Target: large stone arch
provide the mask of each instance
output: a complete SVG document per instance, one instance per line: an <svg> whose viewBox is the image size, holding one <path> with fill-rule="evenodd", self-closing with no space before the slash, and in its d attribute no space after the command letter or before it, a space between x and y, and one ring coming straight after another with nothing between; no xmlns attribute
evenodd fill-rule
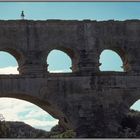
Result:
<svg viewBox="0 0 140 140"><path fill-rule="evenodd" d="M36 105L48 113L53 117L56 119L60 120L59 121L58 123L65 129L73 129L72 126L68 120L68 118L66 118L65 114L57 107L49 102L50 101L40 99L37 97L27 94L29 93L20 92L22 93L17 92L19 93L13 92L0 92L0 98L3 97L7 97L12 98L19 99L27 101Z"/></svg>

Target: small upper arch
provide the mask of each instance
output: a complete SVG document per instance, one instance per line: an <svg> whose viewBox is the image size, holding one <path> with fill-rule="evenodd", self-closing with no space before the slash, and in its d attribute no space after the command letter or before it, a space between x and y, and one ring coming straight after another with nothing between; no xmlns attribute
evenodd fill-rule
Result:
<svg viewBox="0 0 140 140"><path fill-rule="evenodd" d="M122 49L116 48L107 48L109 49L105 49L101 51L100 56L99 63L101 64L99 68L100 68L101 71L118 71L127 72L131 69L130 66L127 55L126 54Z"/></svg>
<svg viewBox="0 0 140 140"><path fill-rule="evenodd" d="M0 48L0 63L1 61L0 66L0 74L3 74L1 75L6 74L6 75L9 74L19 74L18 67L21 65L22 59L23 56L16 50L11 48Z"/></svg>
<svg viewBox="0 0 140 140"><path fill-rule="evenodd" d="M12 55L17 61L19 66L21 65L21 62L22 64L25 57L24 54L21 50L12 48L8 48L2 47L4 48L0 48L0 51L3 51L8 53Z"/></svg>
<svg viewBox="0 0 140 140"><path fill-rule="evenodd" d="M59 48L54 48L50 49L47 53L47 59L48 69L50 72L51 63L55 66L56 64L56 68L58 66L58 70L57 68L54 71L62 73L69 72L73 72L77 71L78 56L76 52L74 51L73 50L73 49L62 47L57 47ZM59 68L60 67L62 68Z"/></svg>

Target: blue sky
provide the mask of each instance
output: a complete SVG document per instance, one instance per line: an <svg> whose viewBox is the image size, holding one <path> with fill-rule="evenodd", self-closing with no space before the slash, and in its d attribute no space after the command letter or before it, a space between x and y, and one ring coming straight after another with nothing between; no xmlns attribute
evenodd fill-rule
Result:
<svg viewBox="0 0 140 140"><path fill-rule="evenodd" d="M115 20L135 19L140 19L140 2L0 2L0 19L20 19L20 14L22 10L24 10L26 17L26 19L32 19L36 20L41 19L39 20L54 19L78 19L80 20L85 19L100 20L117 19Z"/></svg>
<svg viewBox="0 0 140 140"><path fill-rule="evenodd" d="M59 19L83 20L84 19L99 20L97 21L104 20L108 20L112 19L117 20L136 19L140 19L140 2L0 2L0 20L6 20L13 19L11 20L21 19L20 14L23 9L25 14L25 19L30 20L30 19L35 20ZM0 98L0 113L2 113L7 120L18 121L23 121L37 128L48 130L54 125L57 124L58 120L53 119L49 114L38 107L28 102L20 100L5 98ZM62 71L66 71L70 72L69 68L71 64L70 58L65 54L59 51L57 52L54 50L48 57L48 61L46 60L49 64L49 70L54 72L55 71L61 72ZM115 70L122 71L122 62L119 56L114 52L110 52L107 50L103 52L100 58L100 62L103 63L99 70ZM0 52L0 74L12 73L14 74L18 73L16 69L17 69L17 63L13 57L6 53ZM140 100L132 107L140 111Z"/></svg>

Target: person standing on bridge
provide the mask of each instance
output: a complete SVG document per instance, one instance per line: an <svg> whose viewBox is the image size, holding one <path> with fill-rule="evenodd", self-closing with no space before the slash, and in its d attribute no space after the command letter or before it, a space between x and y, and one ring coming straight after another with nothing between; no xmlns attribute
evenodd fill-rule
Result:
<svg viewBox="0 0 140 140"><path fill-rule="evenodd" d="M22 11L21 14L21 19L24 20L25 14L24 16L24 11Z"/></svg>

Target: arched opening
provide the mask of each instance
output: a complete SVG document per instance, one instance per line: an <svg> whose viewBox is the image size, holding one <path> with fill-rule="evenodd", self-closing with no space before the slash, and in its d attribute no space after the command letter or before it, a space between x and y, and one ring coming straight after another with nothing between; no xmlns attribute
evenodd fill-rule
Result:
<svg viewBox="0 0 140 140"><path fill-rule="evenodd" d="M0 51L0 74L19 74L19 71L17 70L18 66L18 62L17 61L14 57L15 56L13 56L9 53L4 51Z"/></svg>
<svg viewBox="0 0 140 140"><path fill-rule="evenodd" d="M131 110L140 111L140 99L135 102L133 104L130 108Z"/></svg>
<svg viewBox="0 0 140 140"><path fill-rule="evenodd" d="M75 137L75 133L73 130L67 129L65 129L61 124L59 119L59 123L58 124L58 119L53 118L52 116L47 113L48 112L52 112L49 114L53 114L52 110L47 111L47 112L43 110L44 108L44 104L43 102L39 100L35 101L29 97L28 96L22 99L22 96L19 96L18 99L14 97L1 97L0 99L0 131L3 126L6 127L6 129L4 129L6 133L2 134L0 132L0 137L3 136L6 138L70 138ZM34 101L33 102L33 103L28 102L29 99ZM59 110L58 112L55 110L57 114L59 114ZM4 120L1 116L4 116L5 119ZM4 125L2 125L1 121L2 122L4 122ZM49 103L48 106L50 106ZM41 108L39 107L40 105L41 107ZM16 96L18 95L13 95Z"/></svg>
<svg viewBox="0 0 140 140"><path fill-rule="evenodd" d="M55 130L56 128L59 129L60 125L58 125L58 120L54 118L45 111L36 105L31 103L24 100L12 98L8 98L2 97L0 100L0 130L3 131L4 128L4 134L1 134L0 132L0 137L11 138L51 138L49 137L55 135L54 130L58 133L62 133L58 130ZM5 122L3 123L1 123L1 122ZM4 120L3 118L4 116Z"/></svg>
<svg viewBox="0 0 140 140"><path fill-rule="evenodd" d="M121 132L121 137L132 138L140 138L140 100L137 100L130 108L127 114L124 115L122 120L121 123L121 130L120 128Z"/></svg>
<svg viewBox="0 0 140 140"><path fill-rule="evenodd" d="M73 71L71 69L72 65L72 61L70 57L64 52L59 50L52 50L49 54L47 60L48 67L48 71L51 73L67 73L65 72L69 73Z"/></svg>
<svg viewBox="0 0 140 140"><path fill-rule="evenodd" d="M32 103L28 102L24 100L12 98L7 98L4 97L0 98L0 113L3 114L4 117L6 121L19 122L23 122L37 129L41 129L43 130L50 131L52 127L58 124L58 120L54 118L49 114L45 111L36 105Z"/></svg>
<svg viewBox="0 0 140 140"><path fill-rule="evenodd" d="M105 50L101 53L99 63L100 61L101 66L99 67L100 71L115 71L122 72L124 71L123 66L123 62L121 58L115 51L109 50Z"/></svg>

